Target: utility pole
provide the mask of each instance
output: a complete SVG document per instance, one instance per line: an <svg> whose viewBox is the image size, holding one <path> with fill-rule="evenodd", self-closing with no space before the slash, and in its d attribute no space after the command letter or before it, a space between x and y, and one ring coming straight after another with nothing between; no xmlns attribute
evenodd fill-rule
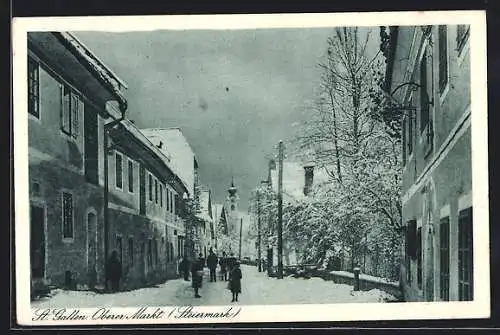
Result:
<svg viewBox="0 0 500 335"><path fill-rule="evenodd" d="M257 190L257 214L258 234L258 272L262 272L262 265L261 258L262 260L261 253L261 229L260 210L260 190Z"/></svg>
<svg viewBox="0 0 500 335"><path fill-rule="evenodd" d="M240 227L239 244L239 259L241 260L242 241L242 228L243 218L240 218Z"/></svg>
<svg viewBox="0 0 500 335"><path fill-rule="evenodd" d="M279 165L278 188L278 225L277 229L278 237L277 245L278 251L278 279L283 279L283 252L282 229L282 213L283 206L282 199L282 194L283 172L283 143L281 140L279 143Z"/></svg>

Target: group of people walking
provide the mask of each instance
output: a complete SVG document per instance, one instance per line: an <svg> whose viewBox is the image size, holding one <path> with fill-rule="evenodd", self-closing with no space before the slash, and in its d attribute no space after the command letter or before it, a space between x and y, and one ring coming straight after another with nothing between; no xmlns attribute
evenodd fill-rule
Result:
<svg viewBox="0 0 500 335"><path fill-rule="evenodd" d="M228 288L232 293L232 302L238 301L238 296L241 292L241 285L242 273L240 267L240 262L235 258L232 252L228 258L225 252L219 257L210 249L206 262L202 255L200 252L198 259L192 262L190 262L185 256L179 265L179 271L182 275L185 281L189 281L189 273L191 273L192 286L194 289L195 298L200 298L199 289L202 287L205 263L209 270L210 276L209 282L216 282L217 280L216 270L218 265L220 266L221 281L228 281Z"/></svg>
<svg viewBox="0 0 500 335"><path fill-rule="evenodd" d="M202 288L205 264L208 268L210 273L210 282L217 282L217 265L220 269L221 280L228 282L228 288L232 293L232 302L238 301L238 296L241 292L241 285L242 273L239 261L232 252L228 258L224 251L221 257L218 257L211 248L206 261L200 252L198 259L190 262L185 256L179 264L179 272L183 277L185 281L189 281L189 274L191 273L192 286L194 289L195 298L200 298L199 289ZM113 251L106 265L106 280L110 283L110 292L118 292L122 275L122 266L117 251Z"/></svg>

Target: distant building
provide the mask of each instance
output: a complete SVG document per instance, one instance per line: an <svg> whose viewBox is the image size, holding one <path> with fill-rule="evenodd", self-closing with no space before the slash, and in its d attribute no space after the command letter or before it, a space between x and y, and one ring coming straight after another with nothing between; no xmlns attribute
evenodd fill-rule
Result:
<svg viewBox="0 0 500 335"><path fill-rule="evenodd" d="M471 133L470 128L471 102L471 81L469 53L469 25L441 26L403 26L390 28L390 45L385 50L387 57L386 89L404 112L403 124L403 165L402 216L406 231L406 243L401 279L405 299L409 301L422 301L473 300L472 193Z"/></svg>
<svg viewBox="0 0 500 335"><path fill-rule="evenodd" d="M164 155L169 161L169 165L175 173L180 179L187 190L184 194L179 194L179 199L187 200L191 201L195 215L200 213L199 185L198 164L195 153L180 128L176 127L170 128L153 128L141 129L141 131ZM185 253L193 252L197 255L199 252L204 253L204 246L200 244L200 236L193 236L193 240L195 244L191 247L187 244L183 241L191 239L187 236L191 234L197 235L203 228L199 226L204 221L195 220L195 222L185 222L189 225L194 225L190 229L191 232L186 231L186 237L182 240L184 246L191 251L185 250ZM189 258L195 256L187 254Z"/></svg>
<svg viewBox="0 0 500 335"><path fill-rule="evenodd" d="M206 258L208 254L208 250L215 248L215 234L212 210L212 204L211 191L205 189L200 191L199 199L200 207L200 211L197 216L200 221L199 228L199 232L201 248Z"/></svg>
<svg viewBox="0 0 500 335"><path fill-rule="evenodd" d="M180 208L182 195L188 191L187 187L173 169L170 160L133 125L129 120L125 119L109 131L109 142L110 148L108 152L109 176L109 227L112 249L117 250L123 266L123 284L129 288L141 287L145 284L156 283L177 276L177 265L180 257L184 254L183 243L185 236L184 222L181 218L182 212Z"/></svg>

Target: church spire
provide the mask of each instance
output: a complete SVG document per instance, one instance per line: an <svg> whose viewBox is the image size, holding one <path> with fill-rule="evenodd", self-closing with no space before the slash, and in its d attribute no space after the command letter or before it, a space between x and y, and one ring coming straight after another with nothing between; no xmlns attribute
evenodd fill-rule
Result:
<svg viewBox="0 0 500 335"><path fill-rule="evenodd" d="M228 190L230 196L233 197L234 197L237 191L237 189L234 184L234 177L232 177L231 185L230 186Z"/></svg>

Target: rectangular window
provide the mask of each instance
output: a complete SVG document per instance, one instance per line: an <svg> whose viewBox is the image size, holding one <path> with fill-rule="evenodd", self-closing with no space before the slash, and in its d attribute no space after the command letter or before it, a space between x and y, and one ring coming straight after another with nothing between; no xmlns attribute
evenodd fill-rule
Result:
<svg viewBox="0 0 500 335"><path fill-rule="evenodd" d="M169 189L167 189L167 212L170 212L170 197L172 196L172 192L171 194Z"/></svg>
<svg viewBox="0 0 500 335"><path fill-rule="evenodd" d="M123 175L122 162L122 158L121 154L117 153L115 153L115 184L117 188L122 189L123 185Z"/></svg>
<svg viewBox="0 0 500 335"><path fill-rule="evenodd" d="M128 242L128 250L127 250L129 266L132 267L134 264L134 245L133 238L131 237L129 237Z"/></svg>
<svg viewBox="0 0 500 335"><path fill-rule="evenodd" d="M173 214L174 210L173 197L173 193L171 193L170 198L170 210Z"/></svg>
<svg viewBox="0 0 500 335"><path fill-rule="evenodd" d="M159 188L160 204L161 207L163 207L163 186L160 182Z"/></svg>
<svg viewBox="0 0 500 335"><path fill-rule="evenodd" d="M171 197L170 191L168 188L166 191L166 202L167 212L170 212L170 195Z"/></svg>
<svg viewBox="0 0 500 335"><path fill-rule="evenodd" d="M62 192L62 203L63 225L63 238L74 238L73 215L73 198L72 194L67 192Z"/></svg>
<svg viewBox="0 0 500 335"><path fill-rule="evenodd" d="M65 133L75 138L77 137L79 129L79 116L80 110L82 103L80 97L74 93L72 91L67 85L60 85L61 95L61 130Z"/></svg>
<svg viewBox="0 0 500 335"><path fill-rule="evenodd" d="M458 229L459 239L458 261L459 277L459 301L469 301L473 300L473 247L472 214L472 208L470 208L460 211L459 216L459 225Z"/></svg>
<svg viewBox="0 0 500 335"><path fill-rule="evenodd" d="M443 92L448 82L448 58L447 35L447 25L440 25L438 28L438 44L439 66L439 85L440 93L444 93Z"/></svg>
<svg viewBox="0 0 500 335"><path fill-rule="evenodd" d="M464 45L465 45L469 35L470 27L469 25L458 25L457 28L457 35L456 39L457 45L457 51L460 53L463 49Z"/></svg>
<svg viewBox="0 0 500 335"><path fill-rule="evenodd" d="M449 301L449 279L450 253L449 246L450 236L450 232L449 217L441 218L440 225L440 233L439 237L440 241L440 296L441 300L445 301Z"/></svg>
<svg viewBox="0 0 500 335"><path fill-rule="evenodd" d="M414 260L417 259L417 235L416 220L411 220L407 222L408 236L408 252L409 258Z"/></svg>
<svg viewBox="0 0 500 335"><path fill-rule="evenodd" d="M429 101L427 83L428 78L427 77L427 57L424 50L424 54L420 63L420 132L424 131L424 130L427 125L429 121Z"/></svg>
<svg viewBox="0 0 500 335"><path fill-rule="evenodd" d="M134 169L133 162L130 160L128 160L128 191L132 193L134 192Z"/></svg>
<svg viewBox="0 0 500 335"><path fill-rule="evenodd" d="M148 179L149 195L149 201L152 201L153 199L153 178L151 174L148 174Z"/></svg>
<svg viewBox="0 0 500 335"><path fill-rule="evenodd" d="M28 112L37 118L39 118L39 64L32 59L33 58L28 57Z"/></svg>
<svg viewBox="0 0 500 335"><path fill-rule="evenodd" d="M158 191L158 180L156 179L154 180L155 194L155 203L158 203L159 198Z"/></svg>
<svg viewBox="0 0 500 335"><path fill-rule="evenodd" d="M417 280L418 288L421 289L422 287L422 229L420 226L417 230Z"/></svg>
<svg viewBox="0 0 500 335"><path fill-rule="evenodd" d="M177 194L174 194L174 213L177 215L179 215L179 199Z"/></svg>

